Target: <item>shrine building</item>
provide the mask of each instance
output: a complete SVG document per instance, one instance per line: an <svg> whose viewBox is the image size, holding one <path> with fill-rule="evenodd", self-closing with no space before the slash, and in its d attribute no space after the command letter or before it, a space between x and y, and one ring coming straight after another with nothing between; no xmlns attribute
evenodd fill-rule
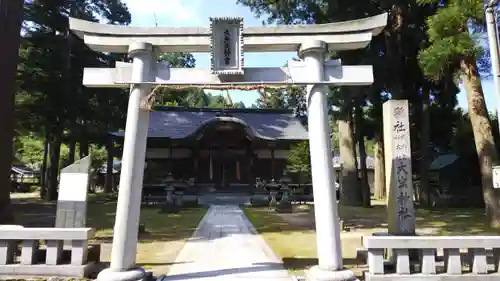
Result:
<svg viewBox="0 0 500 281"><path fill-rule="evenodd" d="M253 185L257 177L264 180L280 179L287 164L289 150L293 145L308 139L308 132L292 110L227 108L223 109L204 108L163 107L158 110L150 112L146 156L146 163L144 183L154 183L161 182L170 172L177 181L194 179L198 187L212 187L216 189L232 188ZM111 134L118 143L123 143L124 132L112 132Z"/></svg>

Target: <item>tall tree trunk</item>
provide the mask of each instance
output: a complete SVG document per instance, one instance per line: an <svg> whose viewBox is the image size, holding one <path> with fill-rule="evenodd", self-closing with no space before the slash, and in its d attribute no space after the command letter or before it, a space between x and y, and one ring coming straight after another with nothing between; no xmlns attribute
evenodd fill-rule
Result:
<svg viewBox="0 0 500 281"><path fill-rule="evenodd" d="M469 115L472 126L476 149L479 161L482 184L483 196L485 204L485 209L488 222L491 227L500 227L500 210L498 193L493 189L492 172L492 165L498 164L498 157L492 131L488 113L481 85L480 77L477 69L477 65L474 57L465 57L460 62L460 66L462 73L461 77L466 90L469 110Z"/></svg>
<svg viewBox="0 0 500 281"><path fill-rule="evenodd" d="M47 163L49 151L49 136L45 133L44 144L43 160L40 174L41 178L40 183L40 195L41 199L45 199L46 198L47 188Z"/></svg>
<svg viewBox="0 0 500 281"><path fill-rule="evenodd" d="M22 18L22 9L24 1L20 0L0 0L0 33L3 39L0 45L0 85L0 127L2 131L0 135L0 224L8 224L13 223L14 219L10 204L10 197L11 185L10 176L13 152L14 122L15 94L16 69L18 61L20 38L20 30Z"/></svg>
<svg viewBox="0 0 500 281"><path fill-rule="evenodd" d="M69 144L68 161L68 165L73 163L75 162L76 152L76 142L74 134L72 128L70 134L69 139L70 137Z"/></svg>
<svg viewBox="0 0 500 281"><path fill-rule="evenodd" d="M390 62L390 76L392 77L391 90L391 95L393 99L406 99L408 93L405 93L404 89L405 73L405 59L403 47L404 43L402 39L402 35L404 26L404 18L403 9L404 5L395 4L391 8L389 14L389 20L388 25L384 32L386 52Z"/></svg>
<svg viewBox="0 0 500 281"><path fill-rule="evenodd" d="M350 129L351 136L352 142L352 153L353 153L356 170L358 170L359 165L358 160L357 146L357 142L355 141L357 137L356 128L355 124L356 124L354 117L354 111L352 107L350 107L348 111L348 121ZM359 182L359 177L358 180Z"/></svg>
<svg viewBox="0 0 500 281"><path fill-rule="evenodd" d="M430 101L429 94L429 90L423 87L422 92L422 109L421 116L422 120L420 136L420 150L421 154L420 167L420 179L419 194L420 206L428 206L429 198L429 170L430 158L431 156L429 152L430 134L430 114L429 105Z"/></svg>
<svg viewBox="0 0 500 281"><path fill-rule="evenodd" d="M72 36L68 25L66 28L66 54L65 58L66 66L65 64L66 70L64 76L65 89L67 96L70 96L72 92L77 94L79 97L81 93L74 89L80 89L79 84L73 81L72 73L73 73L71 65L72 41ZM75 99L67 99L67 106L70 107L68 119L69 119L69 142L68 165L69 165L75 162L76 150L76 134L77 126L76 122L77 102ZM74 16L75 12L75 5L70 6L70 16Z"/></svg>
<svg viewBox="0 0 500 281"><path fill-rule="evenodd" d="M52 138L49 147L49 158L47 170L48 170L48 181L47 200L50 201L57 200L58 192L58 186L59 182L58 180L59 172L60 152L62 141L61 134L55 134Z"/></svg>
<svg viewBox="0 0 500 281"><path fill-rule="evenodd" d="M339 143L340 157L342 165L341 174L341 194L340 203L344 205L353 206L361 206L361 194L359 186L354 148L350 121L340 120L338 121L339 131Z"/></svg>
<svg viewBox="0 0 500 281"><path fill-rule="evenodd" d="M110 136L108 136L107 149L107 163L106 168L107 166L106 173L105 185L104 192L107 193L112 193L113 191L114 174L113 173L114 145L114 143Z"/></svg>
<svg viewBox="0 0 500 281"><path fill-rule="evenodd" d="M86 120L83 120L82 122L80 138L80 160L88 155L89 155L89 145L88 141L87 132L86 128L87 124Z"/></svg>
<svg viewBox="0 0 500 281"><path fill-rule="evenodd" d="M363 207L371 207L371 193L370 186L368 180L368 176L366 162L367 157L364 137L364 123L362 106L363 100L362 98L359 98L356 105L355 110L355 125L358 144L359 154L359 171L361 175L360 183L362 198L362 203Z"/></svg>
<svg viewBox="0 0 500 281"><path fill-rule="evenodd" d="M375 160L374 167L375 165L374 176L374 195L376 199L381 199L385 198L385 172L384 153L383 149L384 145L382 137L379 132L375 135L374 156Z"/></svg>

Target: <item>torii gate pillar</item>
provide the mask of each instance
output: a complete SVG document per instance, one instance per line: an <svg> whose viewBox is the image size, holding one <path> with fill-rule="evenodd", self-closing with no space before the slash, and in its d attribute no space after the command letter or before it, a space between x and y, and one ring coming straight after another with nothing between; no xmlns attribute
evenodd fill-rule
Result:
<svg viewBox="0 0 500 281"><path fill-rule="evenodd" d="M318 265L310 269L307 273L307 280L323 280L328 281L357 280L352 271L344 269L343 265L341 248L340 231L337 202L335 190L335 176L331 154L330 128L327 101L326 97L328 90L328 86L315 84L307 87L307 99L308 119L309 141L314 201ZM324 41L313 40L300 45L299 55L305 62L309 79L319 81L324 77L324 63L327 45Z"/></svg>
<svg viewBox="0 0 500 281"><path fill-rule="evenodd" d="M139 224L143 176L147 139L149 112L140 108L141 102L150 92L151 86L147 84L135 84L131 86L127 114L120 181L113 237L110 268L99 272L98 280L114 281L135 280L142 280L146 274L143 268L136 268L137 233ZM148 82L152 80L153 54L153 46L148 43L134 43L129 46L129 56L133 59L132 82Z"/></svg>

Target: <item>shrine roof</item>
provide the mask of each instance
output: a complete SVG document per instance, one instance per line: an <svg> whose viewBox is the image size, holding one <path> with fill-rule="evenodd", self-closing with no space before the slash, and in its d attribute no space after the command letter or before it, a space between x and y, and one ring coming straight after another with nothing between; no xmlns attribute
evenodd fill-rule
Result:
<svg viewBox="0 0 500 281"><path fill-rule="evenodd" d="M292 110L254 109L227 108L225 109L203 108L164 107L159 110L150 112L148 132L148 137L153 138L159 138L182 139L195 135L201 127L208 123L219 120L224 121L231 121L244 124L249 128L256 137L264 139L277 140L308 140L308 133L306 129L295 115ZM111 135L123 137L125 132L110 132Z"/></svg>

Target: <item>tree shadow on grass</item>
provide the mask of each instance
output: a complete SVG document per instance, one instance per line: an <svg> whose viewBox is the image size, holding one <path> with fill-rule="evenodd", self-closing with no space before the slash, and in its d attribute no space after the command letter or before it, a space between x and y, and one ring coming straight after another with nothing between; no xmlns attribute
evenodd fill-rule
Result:
<svg viewBox="0 0 500 281"><path fill-rule="evenodd" d="M492 229L488 227L486 218L484 213L484 209L478 208L444 208L442 209L421 209L417 210L417 229L422 228L426 228L437 229L437 234L444 235L500 235L500 230L496 229Z"/></svg>
<svg viewBox="0 0 500 281"><path fill-rule="evenodd" d="M179 213L161 213L158 208L142 208L140 223L145 226L145 232L139 235L139 240L143 242L164 241L181 240L189 238L193 233L206 212L206 208L198 207L182 209ZM112 242L113 230L116 212L116 196L111 195L103 196L89 196L87 207L87 226L96 229L96 236L94 240L100 242ZM28 227L54 227L57 208L57 202L48 202L34 198L28 199L12 199L12 208L16 215L16 223Z"/></svg>
<svg viewBox="0 0 500 281"><path fill-rule="evenodd" d="M442 235L500 235L500 230L490 229L486 224L486 220L483 209L477 208L441 208L439 209L417 209L417 232L420 228L425 234ZM301 231L308 230L315 231L314 210L306 212L283 214L279 214L266 207L267 208L248 208L245 212L259 233L272 232ZM365 230L387 228L388 223L387 218L387 212L385 206L380 205L369 208L346 206L339 205L339 215L344 224L344 229L351 231L358 230Z"/></svg>
<svg viewBox="0 0 500 281"><path fill-rule="evenodd" d="M50 202L44 201L40 199L34 198L12 198L11 201L11 207L13 211L15 218L17 224L30 227L55 227L56 202L54 201Z"/></svg>
<svg viewBox="0 0 500 281"><path fill-rule="evenodd" d="M206 208L191 208L183 209L178 213L162 213L156 208L145 208L141 209L141 215L140 222L145 228L145 232L139 234L139 242L145 242L183 240L191 237L206 212ZM112 231L114 224L116 211L116 203L112 202L98 208L100 209L88 210L88 226L97 229L97 240L101 242L111 242L113 234Z"/></svg>

